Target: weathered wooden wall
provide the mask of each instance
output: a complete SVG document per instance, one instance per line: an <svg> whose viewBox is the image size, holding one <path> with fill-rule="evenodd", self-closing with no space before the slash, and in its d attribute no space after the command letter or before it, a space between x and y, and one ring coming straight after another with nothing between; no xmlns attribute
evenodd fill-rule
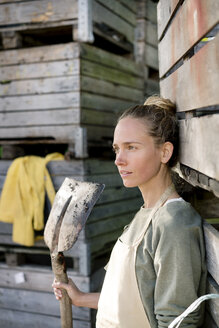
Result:
<svg viewBox="0 0 219 328"><path fill-rule="evenodd" d="M218 49L219 41L219 2L212 0L160 0L158 6L159 71L161 95L172 100L177 106L180 130L180 162L176 170L180 176L193 185L213 193L217 199L212 201L204 197L199 203L194 203L201 215L218 228L218 207L219 187L219 165L218 161L219 149L218 133L219 129L219 95L218 91L219 79L218 71L219 71ZM218 280L219 260L217 251L219 243L219 233L211 224L204 224L205 233L208 270L210 275L207 292L219 293ZM218 327L219 323L219 305L217 300L208 303L205 324L205 328Z"/></svg>

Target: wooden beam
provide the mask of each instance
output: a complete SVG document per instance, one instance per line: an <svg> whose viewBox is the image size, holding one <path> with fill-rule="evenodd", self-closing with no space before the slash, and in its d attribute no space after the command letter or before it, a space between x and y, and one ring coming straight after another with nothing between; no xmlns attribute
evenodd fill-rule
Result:
<svg viewBox="0 0 219 328"><path fill-rule="evenodd" d="M93 43L94 39L93 30L93 20L92 22L93 14L92 1L88 0L78 0L78 26L77 41Z"/></svg>

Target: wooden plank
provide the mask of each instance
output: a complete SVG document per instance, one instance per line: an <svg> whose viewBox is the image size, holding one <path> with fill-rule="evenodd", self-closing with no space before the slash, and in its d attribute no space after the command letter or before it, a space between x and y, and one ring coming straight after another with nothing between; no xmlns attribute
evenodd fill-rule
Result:
<svg viewBox="0 0 219 328"><path fill-rule="evenodd" d="M63 143L74 143L76 139L75 136L78 130L78 126L74 125L70 125L64 124L66 125L47 126L45 130L45 126L37 126L27 127L24 129L21 127L14 127L13 129L3 128L0 129L0 138L5 139L28 138L52 138L52 140L56 140ZM104 142L104 137L107 138L107 141L105 141L105 145L108 141L108 138L112 138L113 134L113 128L108 127L88 126L87 130L88 132L88 140L95 142Z"/></svg>
<svg viewBox="0 0 219 328"><path fill-rule="evenodd" d="M0 84L0 96L5 96L30 95L42 94L51 93L57 93L73 91L79 91L80 87L80 80L79 75L73 75L75 76L55 77L49 78L51 77L44 78L42 77L38 79L29 79L31 80L25 79L26 80L9 81L5 83Z"/></svg>
<svg viewBox="0 0 219 328"><path fill-rule="evenodd" d="M107 10L104 6L100 5L97 1L93 1L93 21L96 23L100 24L104 24L108 26L112 29L119 32L121 34L130 42L133 43L134 41L134 27L132 26L128 23L112 13L111 11Z"/></svg>
<svg viewBox="0 0 219 328"><path fill-rule="evenodd" d="M40 327L49 328L59 328L60 326L60 318L56 316L49 316L38 314L32 314L25 312L15 311L3 309L0 309L0 319L1 323L4 328L9 328L13 327L20 328L30 328L28 327L36 328ZM91 324L90 323L86 321L74 320L73 322L74 328L91 328Z"/></svg>
<svg viewBox="0 0 219 328"><path fill-rule="evenodd" d="M131 74L138 77L143 76L142 69L142 67L131 60L115 54L111 53L90 45L84 44L79 45L81 46L80 58L97 63L103 65L107 67L111 67Z"/></svg>
<svg viewBox="0 0 219 328"><path fill-rule="evenodd" d="M131 88L133 87L126 86L111 82L99 79L86 76L81 76L80 87L81 85L81 91L85 91L102 95L113 97L117 99L123 99L127 101L132 101L138 103L141 101L142 97L142 90Z"/></svg>
<svg viewBox="0 0 219 328"><path fill-rule="evenodd" d="M219 247L219 232L206 222L204 224L204 230L206 247L207 265L208 270L215 281L219 284L219 279L218 275L219 269L219 255L218 251Z"/></svg>
<svg viewBox="0 0 219 328"><path fill-rule="evenodd" d="M140 206L144 204L141 197L133 198L132 202L126 199L113 203L111 207L109 204L105 204L97 205L93 208L92 212L89 217L88 221L88 225L85 230L87 237L89 234L89 230L92 224L93 224L94 227L96 222L96 225L98 221L100 221L100 225L102 224L104 219L108 219L109 217L109 221L113 219L116 215L120 215L125 213L129 213L131 211L138 209L140 209Z"/></svg>
<svg viewBox="0 0 219 328"><path fill-rule="evenodd" d="M118 187L122 186L122 182L118 175L119 174L112 174L114 173L110 174L102 175L103 174L98 175L86 176L86 175L82 177L78 176L77 177L78 180L81 181L91 181L98 183L104 183L106 188L110 187L110 188L118 186L116 187ZM65 176L56 176L55 178L54 176L53 183L56 190L57 190L64 180ZM74 178L73 174L72 176L68 176Z"/></svg>
<svg viewBox="0 0 219 328"><path fill-rule="evenodd" d="M9 310L16 311L21 311L29 313L41 314L53 316L58 316L60 311L59 307L59 303L55 298L53 293L35 291L23 290L7 288L0 288L0 304L2 304L4 308ZM87 321L91 319L91 314L89 308L72 307L73 313L73 318L76 319L86 320Z"/></svg>
<svg viewBox="0 0 219 328"><path fill-rule="evenodd" d="M106 126L113 126L113 125L115 121L115 115L114 113L106 112L106 111L104 112L96 110L86 109L82 109L81 116L81 121L79 121L83 124L92 124Z"/></svg>
<svg viewBox="0 0 219 328"><path fill-rule="evenodd" d="M0 66L6 67L5 66L21 64L34 63L40 63L54 61L73 59L79 58L80 48L80 43L74 42L70 43L62 44L45 46L41 47L33 47L26 49L9 50L0 52Z"/></svg>
<svg viewBox="0 0 219 328"><path fill-rule="evenodd" d="M219 51L219 35L217 35L214 40L211 41L206 45L189 60L185 62L181 67L169 76L160 82L161 95L173 101L177 106L177 111L186 111L196 109L202 107L213 106L219 104L219 94L216 86L219 84L219 76L217 72L219 71L219 63L217 55Z"/></svg>
<svg viewBox="0 0 219 328"><path fill-rule="evenodd" d="M0 25L4 25L34 24L39 23L48 25L49 22L59 21L71 19L77 19L77 2L70 0L65 0L64 4L57 0L50 1L38 0L33 1L17 2L15 6L12 1L12 3L1 4L0 11Z"/></svg>
<svg viewBox="0 0 219 328"><path fill-rule="evenodd" d="M120 188L113 188L105 189L103 193L101 195L99 199L97 204L104 204L117 201L123 200L127 200L129 201L137 197L141 197L140 192L137 188L126 188L121 186Z"/></svg>
<svg viewBox="0 0 219 328"><path fill-rule="evenodd" d="M121 71L113 68L100 66L99 64L94 63L86 61L82 59L81 62L81 74L84 75L92 77L101 79L115 83L131 87L138 89L142 89L142 79L139 77L134 76L126 72Z"/></svg>
<svg viewBox="0 0 219 328"><path fill-rule="evenodd" d="M38 110L30 111L26 107L27 111L16 112L0 113L0 128L5 127L13 128L14 127L19 127L36 126L40 125L42 126L62 124L80 124L80 113L79 109L71 108L58 110ZM14 99L19 100L19 97ZM94 121L97 125L99 123Z"/></svg>
<svg viewBox="0 0 219 328"><path fill-rule="evenodd" d="M28 65L24 64L9 66L0 67L0 74L2 83L8 83L11 81L26 79L42 78L58 76L65 76L80 75L80 61L76 59L71 61L68 60L52 62L28 64Z"/></svg>
<svg viewBox="0 0 219 328"><path fill-rule="evenodd" d="M180 135L181 145L180 162L185 165L190 167L214 179L219 180L219 166L216 160L219 153L219 143L215 136L217 136L219 129L219 116L215 114L215 115L204 116L180 121ZM208 146L210 145L214 145L214 147Z"/></svg>
<svg viewBox="0 0 219 328"><path fill-rule="evenodd" d="M88 126L88 125L86 126L88 139L91 143L94 142L98 141L98 142L109 146L109 142L111 144L113 136L114 128L112 127L102 127Z"/></svg>
<svg viewBox="0 0 219 328"><path fill-rule="evenodd" d="M1 279L0 286L2 287L36 291L49 292L53 291L51 285L53 281L54 277L53 273L51 268L44 268L37 266L24 266L20 267L10 268L6 265L1 263L0 266ZM68 269L68 276L73 279L78 288L85 292L90 292L90 277L80 276L76 273ZM19 274L23 272L25 281L21 283L17 284L15 279L17 274Z"/></svg>
<svg viewBox="0 0 219 328"><path fill-rule="evenodd" d="M118 16L122 19L126 21L130 24L135 27L136 23L136 16L134 12L125 4L122 3L122 2L115 0L107 1L109 0L96 0L96 2L101 4Z"/></svg>
<svg viewBox="0 0 219 328"><path fill-rule="evenodd" d="M66 108L71 108L73 107L79 111L80 101L80 94L77 92L69 92L67 93L54 94L36 95L30 96L28 95L16 97L4 97L0 98L0 108L5 112L13 111L20 112L18 111L42 110Z"/></svg>
<svg viewBox="0 0 219 328"><path fill-rule="evenodd" d="M163 77L166 72L180 59L185 55L187 51L191 48L200 40L217 24L219 19L218 15L219 11L219 2L210 0L188 0L183 3L181 9L177 13L175 18L164 37L159 44L159 65L160 77ZM163 54L167 54L164 56Z"/></svg>
<svg viewBox="0 0 219 328"><path fill-rule="evenodd" d="M14 247L14 243L10 245L0 245L0 248L1 252L13 254L32 254L41 255L39 254L49 255L49 250L43 239L38 239L32 247L28 247L20 245L18 246L20 247ZM74 258L78 258L79 256L84 257L86 257L88 253L88 246L86 243L82 242L79 240L77 240L74 245L74 247L64 253L68 257ZM5 234L12 234L13 224L10 223L0 222L0 231L2 235Z"/></svg>
<svg viewBox="0 0 219 328"><path fill-rule="evenodd" d="M99 79L86 76L72 75L74 76L38 78L37 79L10 81L0 84L0 93L2 96L29 95L43 94L50 93L58 93L74 91L87 91L93 93L114 97L119 99L130 100L137 102L142 98L142 91L140 90L110 82Z"/></svg>
<svg viewBox="0 0 219 328"><path fill-rule="evenodd" d="M99 111L112 112L115 114L121 111L126 109L132 105L134 105L137 103L113 98L90 93L84 92L81 94L81 98L80 101L82 110L83 112L83 108L87 108L92 109ZM139 99L139 102L143 101L143 94L141 99ZM113 117L116 118L116 117L117 116Z"/></svg>
<svg viewBox="0 0 219 328"><path fill-rule="evenodd" d="M160 39L162 35L168 24L172 18L175 13L177 8L180 6L183 1L181 0L161 0L158 2L157 9L157 17L158 35L158 39Z"/></svg>
<svg viewBox="0 0 219 328"><path fill-rule="evenodd" d="M110 234L110 233L118 230L123 228L126 224L130 222L131 218L130 217L127 221L127 215L129 215L131 209L133 212L135 209L136 213L139 209L142 202L143 201L139 201L135 200L133 205L129 207L129 211L126 211L126 213L118 213L114 212L113 216L109 218L99 220L99 221L95 222L92 224L88 224L85 233L87 239L95 238L101 235ZM126 205L128 208L128 202L126 200ZM121 215L116 215L116 214L120 214Z"/></svg>
<svg viewBox="0 0 219 328"><path fill-rule="evenodd" d="M51 176L66 175L87 175L99 174L116 173L117 169L113 162L114 161L109 160L99 159L91 159L79 160L73 159L75 160L65 161L50 161L47 165L49 172ZM8 164L6 163L4 167L4 164L5 163L1 164L2 161L0 161L0 168L0 173L5 171L6 170L1 170L2 165L3 168Z"/></svg>
<svg viewBox="0 0 219 328"><path fill-rule="evenodd" d="M26 127L24 130L23 127L13 127L13 129L5 128L1 128L0 131L0 137L1 139L5 139L9 138L11 139L22 138L36 138L40 137L47 138L51 138L55 140L59 140L63 142L74 142L75 140L75 134L77 130L77 126L73 125L58 125L54 126L47 126L45 129L45 126L38 126Z"/></svg>

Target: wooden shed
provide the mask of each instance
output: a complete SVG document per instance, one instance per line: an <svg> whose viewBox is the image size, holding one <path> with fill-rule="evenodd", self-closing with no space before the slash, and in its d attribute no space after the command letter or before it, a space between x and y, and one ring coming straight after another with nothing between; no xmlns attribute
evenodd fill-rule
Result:
<svg viewBox="0 0 219 328"><path fill-rule="evenodd" d="M158 7L159 70L161 95L172 100L177 106L180 128L180 161L177 171L180 176L198 189L193 195L194 205L200 213L210 224L205 222L204 226L206 243L207 261L209 276L207 293L219 294L219 274L219 260L218 256L219 240L218 224L219 202L219 165L218 161L219 151L218 133L219 129L219 95L218 91L219 79L219 62L218 58L219 48L219 2L215 0L210 1L206 0L159 0ZM206 307L205 328L219 327L219 299L207 302Z"/></svg>

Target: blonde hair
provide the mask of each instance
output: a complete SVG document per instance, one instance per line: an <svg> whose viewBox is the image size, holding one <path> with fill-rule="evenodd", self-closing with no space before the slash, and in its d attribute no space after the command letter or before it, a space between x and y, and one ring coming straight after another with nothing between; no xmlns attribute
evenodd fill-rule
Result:
<svg viewBox="0 0 219 328"><path fill-rule="evenodd" d="M170 99L163 98L157 95L152 95L154 96L151 96L145 100L144 105L149 105L147 106L154 105L161 108L171 112L175 114L176 112L176 105L169 100Z"/></svg>
<svg viewBox="0 0 219 328"><path fill-rule="evenodd" d="M168 163L169 167L175 166L178 158L179 139L178 122L176 116L176 106L168 99L163 98L157 95L155 95L148 98L144 103L144 105L139 105L132 107L128 109L119 117L118 122L122 119L126 117L130 117L142 120L144 120L147 129L147 133L154 138L155 144L159 145L167 142L171 142L174 147L173 153Z"/></svg>

